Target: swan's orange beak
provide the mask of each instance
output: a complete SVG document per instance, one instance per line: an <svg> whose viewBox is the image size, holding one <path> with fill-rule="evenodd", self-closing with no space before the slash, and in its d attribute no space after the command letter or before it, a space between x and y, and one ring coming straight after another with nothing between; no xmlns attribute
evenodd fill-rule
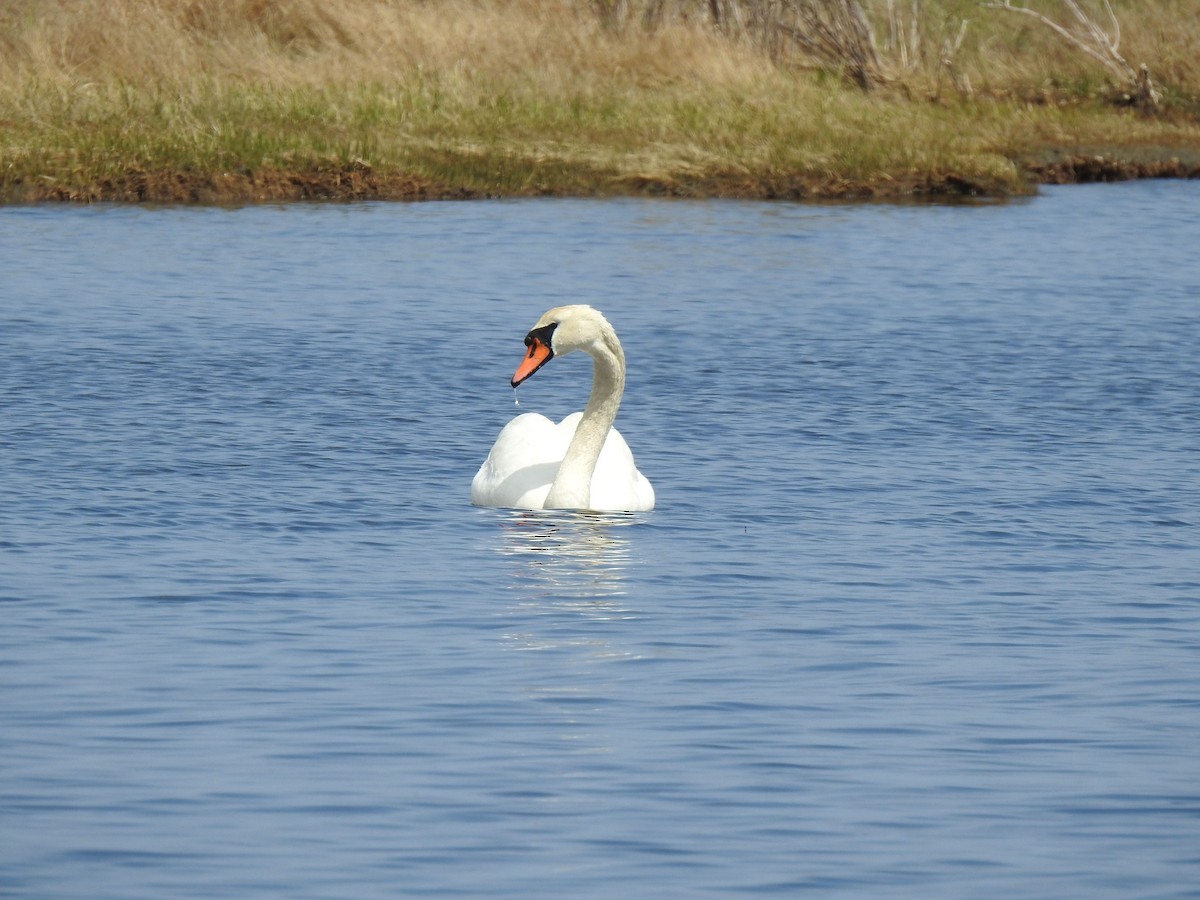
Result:
<svg viewBox="0 0 1200 900"><path fill-rule="evenodd" d="M529 350L511 380L511 384L514 389L531 376L553 357L553 352L549 345L538 338L531 335L526 341Z"/></svg>

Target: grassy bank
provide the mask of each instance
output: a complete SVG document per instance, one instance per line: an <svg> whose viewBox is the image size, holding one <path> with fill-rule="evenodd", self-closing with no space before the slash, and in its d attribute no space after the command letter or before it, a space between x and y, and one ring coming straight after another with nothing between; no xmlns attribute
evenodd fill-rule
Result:
<svg viewBox="0 0 1200 900"><path fill-rule="evenodd" d="M903 52L880 25L884 79L870 92L798 52L766 47L751 34L716 28L700 13L707 5L668 4L652 29L637 15L601 17L594 6L557 0L428 0L421 2L275 0L0 0L0 197L7 201L77 200L241 202L312 197L381 198L642 193L706 196L786 197L1000 195L1023 192L1039 180L1200 174L1200 23L1192 0L1148 0L1116 6L1126 58L1150 65L1165 99L1152 116L1121 105L1121 90L1109 73L1035 21L974 3L928 2L901 28Z"/></svg>

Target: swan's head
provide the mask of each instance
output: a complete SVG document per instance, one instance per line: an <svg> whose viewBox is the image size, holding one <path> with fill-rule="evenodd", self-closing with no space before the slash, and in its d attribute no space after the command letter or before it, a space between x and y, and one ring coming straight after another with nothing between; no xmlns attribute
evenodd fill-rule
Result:
<svg viewBox="0 0 1200 900"><path fill-rule="evenodd" d="M602 348L623 358L623 354L611 325L600 312L587 305L568 305L554 308L546 312L525 337L526 355L510 382L514 388L529 378L552 358L578 350L584 350L595 356Z"/></svg>

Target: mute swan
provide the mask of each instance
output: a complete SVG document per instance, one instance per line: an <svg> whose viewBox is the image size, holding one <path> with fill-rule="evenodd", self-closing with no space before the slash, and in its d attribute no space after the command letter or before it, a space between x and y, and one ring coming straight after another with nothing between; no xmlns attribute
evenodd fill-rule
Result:
<svg viewBox="0 0 1200 900"><path fill-rule="evenodd" d="M614 511L638 511L654 509L654 489L637 469L629 446L612 425L623 394L626 370L623 350L613 328L600 312L586 305L569 305L548 310L524 338L528 352L510 382L515 389L552 358L582 349L594 358L593 388L584 412L575 412L556 425L540 413L519 414L505 426L472 482L471 497L474 505L534 509L580 509Z"/></svg>

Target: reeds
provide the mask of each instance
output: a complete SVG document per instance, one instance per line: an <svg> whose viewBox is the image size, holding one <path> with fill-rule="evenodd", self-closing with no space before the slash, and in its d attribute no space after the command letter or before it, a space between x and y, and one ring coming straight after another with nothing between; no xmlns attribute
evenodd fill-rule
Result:
<svg viewBox="0 0 1200 900"><path fill-rule="evenodd" d="M674 194L776 196L853 196L1020 191L1025 181L1019 163L1053 147L1151 146L1190 152L1198 147L1195 33L1166 31L1184 0L1155 0L1124 31L1124 46L1131 62L1147 57L1167 89L1169 115L1135 118L1108 103L1104 79L1037 30L955 0L907 7L899 44L893 18L878 25L879 89L865 93L827 60L768 52L751 34L712 26L707 4L659 3L654 17L631 4L597 15L593 4L526 0L340 0L0 0L0 188L6 198L241 200L301 196L455 196L653 191ZM946 37L958 36L952 79L946 78Z"/></svg>

